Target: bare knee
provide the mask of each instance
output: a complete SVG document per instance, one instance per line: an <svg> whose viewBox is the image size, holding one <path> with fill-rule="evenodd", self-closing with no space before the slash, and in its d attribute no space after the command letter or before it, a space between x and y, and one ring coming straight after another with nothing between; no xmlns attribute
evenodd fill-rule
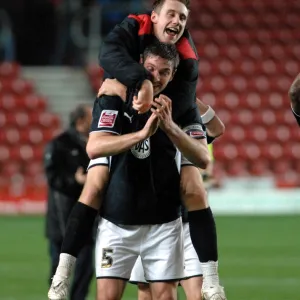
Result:
<svg viewBox="0 0 300 300"><path fill-rule="evenodd" d="M150 288L149 284L144 284L140 283L139 285L138 283L138 300L152 300L152 297Z"/></svg>
<svg viewBox="0 0 300 300"><path fill-rule="evenodd" d="M120 300L122 297L124 291L125 285L125 281L116 279L98 279L97 282L97 300Z"/></svg>
<svg viewBox="0 0 300 300"><path fill-rule="evenodd" d="M183 280L180 282L182 287L183 287L186 297L187 300L202 300L202 286L203 278L201 277L195 277L185 280Z"/></svg>
<svg viewBox="0 0 300 300"><path fill-rule="evenodd" d="M186 208L190 211L194 210L203 209L208 207L207 197L207 193L204 186L201 175L199 171L196 167L192 166L188 166L181 169L181 196Z"/></svg>
<svg viewBox="0 0 300 300"><path fill-rule="evenodd" d="M151 291L152 299L155 300L176 300L177 298L177 283L175 282L165 283L167 282L163 282L159 283L152 283L151 286Z"/></svg>

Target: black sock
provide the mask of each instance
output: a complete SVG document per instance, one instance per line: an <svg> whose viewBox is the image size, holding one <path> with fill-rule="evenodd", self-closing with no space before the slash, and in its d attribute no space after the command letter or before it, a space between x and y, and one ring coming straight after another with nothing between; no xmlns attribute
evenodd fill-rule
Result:
<svg viewBox="0 0 300 300"><path fill-rule="evenodd" d="M61 250L61 253L66 253L71 255L77 257L80 251L92 238L94 222L98 212L97 210L80 202L77 202L71 212L67 224L64 239Z"/></svg>
<svg viewBox="0 0 300 300"><path fill-rule="evenodd" d="M216 227L214 218L212 212L210 208L205 209L188 212L188 217L190 232L191 239L196 252L197 252L200 262L204 263L210 261L218 261L217 236Z"/></svg>

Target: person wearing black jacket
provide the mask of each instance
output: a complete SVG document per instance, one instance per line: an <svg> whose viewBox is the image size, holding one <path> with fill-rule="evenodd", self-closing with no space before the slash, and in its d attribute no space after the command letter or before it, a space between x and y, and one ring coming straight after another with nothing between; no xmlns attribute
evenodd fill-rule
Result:
<svg viewBox="0 0 300 300"><path fill-rule="evenodd" d="M91 107L84 105L78 105L70 115L70 128L52 140L46 147L44 155L44 165L48 186L48 201L46 217L46 236L49 241L49 251L51 260L50 277L49 279L50 285L58 265L60 252L68 218L72 209L79 197L86 179L85 171L89 163L89 158L86 152L86 146L91 120ZM93 251L94 245L91 231L90 241L80 252L76 264L76 269L70 299L75 300L83 300L87 296L89 285L93 275Z"/></svg>
<svg viewBox="0 0 300 300"><path fill-rule="evenodd" d="M300 126L300 75L299 73L297 77L296 77L289 90L289 96L291 104L291 108L294 115L296 119L299 126Z"/></svg>

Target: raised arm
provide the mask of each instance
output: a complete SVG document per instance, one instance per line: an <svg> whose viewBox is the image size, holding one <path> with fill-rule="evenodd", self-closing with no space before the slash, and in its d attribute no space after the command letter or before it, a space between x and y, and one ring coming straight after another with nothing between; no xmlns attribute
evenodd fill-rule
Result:
<svg viewBox="0 0 300 300"><path fill-rule="evenodd" d="M224 124L216 114L214 110L208 105L204 103L198 98L197 97L196 102L198 107L201 115L202 121L206 128L207 135L214 138L221 136L224 132L225 130L225 126Z"/></svg>
<svg viewBox="0 0 300 300"><path fill-rule="evenodd" d="M199 114L196 107L195 108L187 112L183 117L182 125L184 125L182 130L178 125L176 125L172 119L171 110L172 112L172 103L170 99L164 95L160 95L159 99L155 99L154 105L157 109L161 106L168 108L157 114L160 121L160 127L179 150L185 158L200 168L205 169L210 161L210 158L207 146L206 137L205 133L201 127Z"/></svg>
<svg viewBox="0 0 300 300"><path fill-rule="evenodd" d="M119 154L119 153L127 151L139 142L144 140L154 134L158 125L158 121L155 115L152 115L142 130L135 132L122 135L122 124L124 121L124 115L127 116L123 109L124 105L122 101L119 97L111 97L105 96L97 99L95 102L93 112L93 117L91 131L86 149L90 159L95 159L101 157L105 157Z"/></svg>
<svg viewBox="0 0 300 300"><path fill-rule="evenodd" d="M120 24L115 26L113 30L106 37L100 51L99 60L100 66L114 78L115 78L127 87L134 88L139 85L141 85L144 80L152 78L151 77L145 68L139 63L140 57L140 53L142 53L144 49L140 49L139 34L140 30L144 29L148 26L152 25L147 23L146 15L142 15L138 16L134 15L130 15Z"/></svg>

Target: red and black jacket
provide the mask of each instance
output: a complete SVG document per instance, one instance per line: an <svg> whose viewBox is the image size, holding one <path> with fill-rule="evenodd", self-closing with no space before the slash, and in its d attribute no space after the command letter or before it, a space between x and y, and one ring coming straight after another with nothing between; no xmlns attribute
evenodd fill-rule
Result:
<svg viewBox="0 0 300 300"><path fill-rule="evenodd" d="M145 68L139 63L141 55L146 47L156 38L152 33L152 23L149 14L143 14L141 15L130 15L120 24L116 26L108 35L105 39L99 57L99 62L109 77L116 78L123 84L131 88L137 87L146 79L150 77ZM185 113L189 110L194 108L196 96L196 88L198 80L198 56L194 44L188 31L185 30L183 35L177 43L177 48L181 58L179 66L173 80L163 92L166 95L173 101L173 118L177 121Z"/></svg>

